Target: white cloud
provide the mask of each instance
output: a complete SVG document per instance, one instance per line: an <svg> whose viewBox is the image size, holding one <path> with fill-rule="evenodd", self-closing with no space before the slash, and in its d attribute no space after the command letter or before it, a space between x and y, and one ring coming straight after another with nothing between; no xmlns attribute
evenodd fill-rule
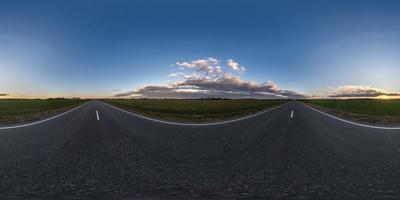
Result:
<svg viewBox="0 0 400 200"><path fill-rule="evenodd" d="M233 71L241 73L245 71L246 70L245 67L242 66L234 60L232 59L228 59L227 62L227 64Z"/></svg>
<svg viewBox="0 0 400 200"><path fill-rule="evenodd" d="M211 57L210 58L204 59L200 59L189 62L178 62L175 64L181 68L179 69L192 69L201 70L205 72L209 72L213 70L215 67L219 65L219 60Z"/></svg>
<svg viewBox="0 0 400 200"><path fill-rule="evenodd" d="M192 63L182 62L183 63L177 62L176 65L181 67L184 68L192 68L196 67L196 65Z"/></svg>

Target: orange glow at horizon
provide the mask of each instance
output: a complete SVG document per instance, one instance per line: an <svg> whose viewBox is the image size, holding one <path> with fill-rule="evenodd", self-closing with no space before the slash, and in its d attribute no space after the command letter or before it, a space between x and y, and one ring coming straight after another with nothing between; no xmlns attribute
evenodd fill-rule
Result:
<svg viewBox="0 0 400 200"><path fill-rule="evenodd" d="M377 99L381 99L385 100L394 99L400 99L400 96L391 96L385 95L381 95L377 97L374 98Z"/></svg>

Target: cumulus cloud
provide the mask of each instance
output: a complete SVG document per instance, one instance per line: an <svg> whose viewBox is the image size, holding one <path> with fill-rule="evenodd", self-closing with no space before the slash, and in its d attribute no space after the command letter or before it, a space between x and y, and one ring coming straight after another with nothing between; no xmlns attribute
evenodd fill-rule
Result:
<svg viewBox="0 0 400 200"><path fill-rule="evenodd" d="M269 81L262 83L258 83L255 81L250 81L242 80L239 74L245 71L245 68L232 59L227 60L227 66L224 67L220 65L221 62L217 59L211 57L206 59L200 59L188 62L177 62L174 66L178 68L171 74L168 76L177 80L169 84L162 86L145 86L133 91L130 91L114 95L114 97L130 97L153 98L232 98L236 99L243 98L305 98L306 96L290 90L281 90L276 83ZM231 74L226 69L232 69L235 74Z"/></svg>
<svg viewBox="0 0 400 200"><path fill-rule="evenodd" d="M188 69L193 69L200 72L204 72L210 74L216 72L219 68L220 70L221 66L219 66L219 60L211 57L210 58L204 59L200 59L189 62L177 62L176 64L181 70Z"/></svg>
<svg viewBox="0 0 400 200"><path fill-rule="evenodd" d="M11 94L4 93L0 93L0 97L9 96Z"/></svg>
<svg viewBox="0 0 400 200"><path fill-rule="evenodd" d="M231 59L228 59L227 61L227 65L234 71L242 73L243 72L246 70L245 67L242 66L238 64L235 60Z"/></svg>
<svg viewBox="0 0 400 200"><path fill-rule="evenodd" d="M345 86L340 86L334 89L334 90L331 95L328 96L332 97L336 97L341 98L339 97L348 98L369 98L383 96L400 96L400 93L392 92L372 87L368 86L351 85L347 85Z"/></svg>

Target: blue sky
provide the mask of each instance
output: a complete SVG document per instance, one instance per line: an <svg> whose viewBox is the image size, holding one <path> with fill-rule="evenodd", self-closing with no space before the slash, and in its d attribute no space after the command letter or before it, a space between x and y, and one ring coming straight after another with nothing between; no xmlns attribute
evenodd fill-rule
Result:
<svg viewBox="0 0 400 200"><path fill-rule="evenodd" d="M287 91L305 95L332 95L346 93L350 95L372 94L393 96L400 92L400 23L400 1L256 1L184 1L126 1L23 1L0 1L0 92L10 97L44 97L63 96L108 97L124 93L136 96L148 86L160 86L168 88L167 94L176 89L186 89L185 93L210 91L220 94L227 92L250 92L246 97L254 92L283 94ZM210 58L218 60L218 64L210 67L222 66L224 72L217 77L212 76L197 68L182 68L177 63L205 60ZM230 58L245 68L244 72L236 72L226 63ZM199 73L197 77L170 76L179 73ZM189 85L196 77L207 81L207 85L201 84Z"/></svg>

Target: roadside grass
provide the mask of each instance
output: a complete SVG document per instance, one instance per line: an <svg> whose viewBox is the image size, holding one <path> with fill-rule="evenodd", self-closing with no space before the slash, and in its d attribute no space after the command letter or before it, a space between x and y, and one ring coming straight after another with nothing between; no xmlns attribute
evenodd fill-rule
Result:
<svg viewBox="0 0 400 200"><path fill-rule="evenodd" d="M400 124L400 99L382 100L384 99L345 99L347 100L339 99L315 99L311 100L303 100L303 102L313 105L318 108L325 111L353 120L362 122L384 124Z"/></svg>
<svg viewBox="0 0 400 200"><path fill-rule="evenodd" d="M16 123L30 121L39 119L51 116L63 111L67 110L74 106L85 102L85 100L75 99L48 99L44 100L40 99L0 99L0 123Z"/></svg>
<svg viewBox="0 0 400 200"><path fill-rule="evenodd" d="M273 100L205 100L171 99L106 99L102 101L118 107L127 110L146 116L161 119L174 121L197 122L207 122L218 121L235 118L255 113L290 101L285 99Z"/></svg>

